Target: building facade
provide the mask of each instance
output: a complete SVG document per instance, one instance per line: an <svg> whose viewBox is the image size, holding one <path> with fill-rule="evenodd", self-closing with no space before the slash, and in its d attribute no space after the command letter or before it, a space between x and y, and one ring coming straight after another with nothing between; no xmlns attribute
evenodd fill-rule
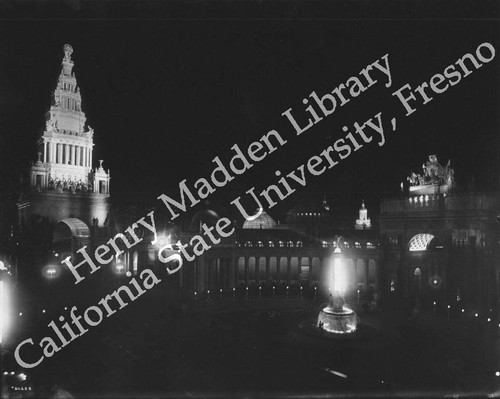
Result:
<svg viewBox="0 0 500 399"><path fill-rule="evenodd" d="M51 251L65 257L98 237L103 238L109 234L110 200L110 173L103 168L102 161L94 168L93 152L94 148L94 131L87 123L85 114L82 110L82 99L76 77L73 71L74 63L72 59L73 48L67 44L63 46L64 55L56 87L51 96L51 105L46 115L46 125L38 141L38 159L30 168L28 181L21 183L21 194L17 204L20 245L32 249L24 251L26 257L22 263L27 264L33 263L33 259L43 259L41 263L48 262L46 252Z"/></svg>
<svg viewBox="0 0 500 399"><path fill-rule="evenodd" d="M485 193L457 193L450 189L453 183L450 177L449 163L440 174L436 156L432 155L423 170L428 170L426 183L420 176L420 185L416 180L405 197L396 199L383 199L381 203L380 226L380 239L384 246L385 285L384 292L398 292L401 296L416 298L428 307L436 301L436 306L484 310L495 306L500 296L500 260L499 256L500 238L497 217L500 207L500 196L499 192Z"/></svg>

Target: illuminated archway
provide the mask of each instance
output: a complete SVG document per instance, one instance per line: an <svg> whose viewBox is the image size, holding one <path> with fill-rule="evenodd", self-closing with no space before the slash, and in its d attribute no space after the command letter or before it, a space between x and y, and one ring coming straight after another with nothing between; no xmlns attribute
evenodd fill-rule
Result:
<svg viewBox="0 0 500 399"><path fill-rule="evenodd" d="M421 233L413 236L409 242L408 247L410 252L421 251L425 251L429 249L432 243L437 245L434 246L437 248L442 248L442 245L438 245L440 241L434 235L426 233Z"/></svg>
<svg viewBox="0 0 500 399"><path fill-rule="evenodd" d="M54 242L61 238L64 239L68 237L68 235L72 237L77 237L86 238L90 237L90 231L88 227L84 222L79 219L75 218L66 218L60 220L56 226L54 233Z"/></svg>
<svg viewBox="0 0 500 399"><path fill-rule="evenodd" d="M72 254L76 250L82 246L87 244L90 238L90 229L84 222L76 218L63 218L55 226L53 232L53 250L60 255L61 259Z"/></svg>

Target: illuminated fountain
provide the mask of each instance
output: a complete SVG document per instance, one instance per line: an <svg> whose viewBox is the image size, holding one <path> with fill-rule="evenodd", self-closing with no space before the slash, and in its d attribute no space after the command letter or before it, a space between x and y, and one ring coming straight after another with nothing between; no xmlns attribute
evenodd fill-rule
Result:
<svg viewBox="0 0 500 399"><path fill-rule="evenodd" d="M356 314L346 303L344 299L344 293L346 285L346 277L345 270L340 257L335 257L333 267L333 294L330 294L330 300L327 306L320 310L317 321L317 327L321 330L332 333L343 334L354 333L357 329L359 320ZM338 245L334 252L338 255L341 251Z"/></svg>
<svg viewBox="0 0 500 399"><path fill-rule="evenodd" d="M345 301L345 291L348 286L346 266L341 255L340 242L341 237L338 237L336 247L325 276L325 280L329 282L330 299L327 304L322 304L316 317L304 320L300 322L299 327L302 332L308 335L324 339L339 340L358 340L370 339L377 336L378 330L373 326L360 321L357 315Z"/></svg>

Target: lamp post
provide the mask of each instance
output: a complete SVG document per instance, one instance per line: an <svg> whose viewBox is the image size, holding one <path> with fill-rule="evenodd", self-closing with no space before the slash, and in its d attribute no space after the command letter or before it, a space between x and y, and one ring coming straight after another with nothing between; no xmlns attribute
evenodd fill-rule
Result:
<svg viewBox="0 0 500 399"><path fill-rule="evenodd" d="M0 376L2 384L1 391L1 398L7 397L8 393L6 385L4 379L4 373L3 366L4 362L3 355L3 345L5 338L6 331L8 327L9 316L8 311L8 294L7 290L8 288L6 279L7 275L7 269L5 266L4 262L0 261Z"/></svg>
<svg viewBox="0 0 500 399"><path fill-rule="evenodd" d="M42 272L44 277L48 282L44 290L46 298L48 298L46 305L50 312L52 308L52 298L54 297L51 292L53 285L54 281L58 278L61 272L61 268L57 265L49 264L43 268Z"/></svg>

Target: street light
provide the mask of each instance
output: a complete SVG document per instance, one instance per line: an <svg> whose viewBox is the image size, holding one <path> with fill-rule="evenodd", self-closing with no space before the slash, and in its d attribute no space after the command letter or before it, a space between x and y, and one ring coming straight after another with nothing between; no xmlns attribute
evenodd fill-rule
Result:
<svg viewBox="0 0 500 399"><path fill-rule="evenodd" d="M58 277L60 273L60 267L55 265L48 265L44 267L42 271L45 278L49 279L47 280L52 280Z"/></svg>

